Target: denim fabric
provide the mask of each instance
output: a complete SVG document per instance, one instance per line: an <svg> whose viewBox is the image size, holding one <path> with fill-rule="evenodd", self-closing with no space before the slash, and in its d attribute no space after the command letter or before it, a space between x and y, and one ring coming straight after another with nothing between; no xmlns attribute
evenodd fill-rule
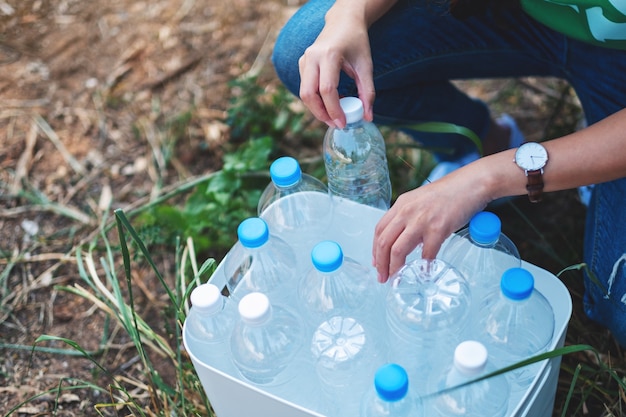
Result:
<svg viewBox="0 0 626 417"><path fill-rule="evenodd" d="M376 99L374 104L375 122L382 124L400 124L423 121L445 121L468 127L482 137L486 134L490 115L486 105L458 90L449 80L525 76L552 76L566 79L574 88L582 104L588 124L592 124L626 107L626 52L599 47L573 40L542 25L519 10L513 10L496 15L486 14L459 20L449 15L442 6L423 0L401 0L369 30L373 62ZM626 179L596 185L588 213L585 241L584 258L602 286L586 275L585 309L588 316L611 329L620 343L626 347ZM275 45L273 62L280 80L297 96L299 89L298 60L309 45L313 43L323 26L325 13L334 0L310 0L290 20L282 30ZM453 153L437 155L442 160L454 160L475 150L474 145L461 136L408 132L427 147L455 149ZM338 88L341 95L356 95L356 86L350 78L342 73Z"/></svg>

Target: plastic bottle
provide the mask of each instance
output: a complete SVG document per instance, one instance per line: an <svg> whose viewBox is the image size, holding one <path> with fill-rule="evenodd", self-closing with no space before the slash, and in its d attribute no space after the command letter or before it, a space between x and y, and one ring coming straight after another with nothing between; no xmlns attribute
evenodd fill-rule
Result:
<svg viewBox="0 0 626 417"><path fill-rule="evenodd" d="M436 379L436 385L431 387L431 392L442 392L432 400L432 415L443 417L461 416L466 417L501 417L506 415L510 394L508 381L503 374L466 385L456 389L450 389L494 371L495 369L491 364L487 349L479 342L471 340L460 343L455 349L452 363L446 367L440 377Z"/></svg>
<svg viewBox="0 0 626 417"><path fill-rule="evenodd" d="M365 394L361 404L360 417L419 417L423 415L423 411L421 407L421 402L417 396L413 395L409 388L409 381L408 376L404 368L397 364L389 363L378 368L374 377L374 387Z"/></svg>
<svg viewBox="0 0 626 417"><path fill-rule="evenodd" d="M479 317L477 337L486 345L495 366L502 368L546 351L552 341L554 329L554 313L550 304L545 297L534 288L534 277L528 270L521 268L511 268L502 274L500 288L486 296L480 306L480 311L484 313ZM537 363L509 372L512 382L512 390L516 392L527 388L540 369L542 363Z"/></svg>
<svg viewBox="0 0 626 417"><path fill-rule="evenodd" d="M189 346L186 347L188 351L193 351L199 360L211 367L234 375L234 367L231 359L230 348L230 336L236 320L236 312L228 298L223 296L217 286L208 283L197 286L192 292L190 298L192 305L185 323L185 329L187 333L187 339Z"/></svg>
<svg viewBox="0 0 626 417"><path fill-rule="evenodd" d="M283 239L270 234L267 224L263 219L256 217L250 217L239 224L237 232L239 239L224 259L224 271L226 279L226 285L231 297L237 301L250 292L262 292L274 302L288 301L294 298L297 284L298 266L294 251Z"/></svg>
<svg viewBox="0 0 626 417"><path fill-rule="evenodd" d="M264 190L259 200L257 209L258 215L266 221L272 234L279 236L292 246L298 256L303 255L303 262L316 242L322 240L332 220L332 203L326 185L316 178L303 172L297 160L291 157L286 156L276 159L270 166L271 181Z"/></svg>
<svg viewBox="0 0 626 417"><path fill-rule="evenodd" d="M328 180L328 187L331 195L355 201L370 206L385 210L389 209L391 197L391 187L384 139L376 126L372 123L363 120L363 105L360 99L353 97L346 97L339 100L346 117L346 127L342 129L334 128L329 128L325 136L323 146L325 167Z"/></svg>
<svg viewBox="0 0 626 417"><path fill-rule="evenodd" d="M321 385L324 400L322 407L317 410L326 416L333 417L357 416L359 412L360 402L371 381L378 366L383 363L382 352L377 340L367 328L354 318L347 316L334 316L319 325L313 335L311 347L316 374Z"/></svg>
<svg viewBox="0 0 626 417"><path fill-rule="evenodd" d="M472 317L476 314L475 310L483 296L491 290L498 287L503 272L510 268L522 266L518 250L515 245L506 235L501 232L501 221L497 215L491 212L483 211L473 216L468 226L452 237L448 243L444 246L438 258L444 260L461 272L467 279L471 289L473 301Z"/></svg>
<svg viewBox="0 0 626 417"><path fill-rule="evenodd" d="M442 260L437 259L433 260L418 259L408 263L392 276L386 300L386 317L389 334L389 361L400 364L408 371L410 380L418 387L424 386L430 372L447 356L451 357L453 349L462 339L461 331L466 326L471 298L469 286L464 276L457 270Z"/></svg>
<svg viewBox="0 0 626 417"><path fill-rule="evenodd" d="M354 317L364 324L369 324L380 329L384 328L383 293L383 286L377 283L373 268L366 267L353 259L344 256L341 246L336 241L321 241L311 251L311 260L312 264L307 272L301 278L298 285L298 302L302 316L315 328L323 321L335 315Z"/></svg>
<svg viewBox="0 0 626 417"><path fill-rule="evenodd" d="M306 374L302 361L297 361L305 342L305 336L300 323L300 318L292 312L277 305L272 305L269 298L265 294L254 292L244 296L238 304L238 308L240 319L232 331L230 342L233 362L245 380L261 387L269 392L295 402L299 402L304 394L301 383Z"/></svg>

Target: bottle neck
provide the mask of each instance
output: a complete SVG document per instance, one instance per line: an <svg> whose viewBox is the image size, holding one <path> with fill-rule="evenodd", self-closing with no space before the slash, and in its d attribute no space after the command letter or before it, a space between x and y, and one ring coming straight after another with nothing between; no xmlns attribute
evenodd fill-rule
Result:
<svg viewBox="0 0 626 417"><path fill-rule="evenodd" d="M471 376L465 374L459 370L454 366L450 370L447 376L446 381L446 388L454 387L462 384L470 380Z"/></svg>
<svg viewBox="0 0 626 417"><path fill-rule="evenodd" d="M501 298L508 303L511 304L515 306L521 305L528 301L530 297L530 296L525 298L519 299L515 299L510 297L506 295L501 291L500 294Z"/></svg>
<svg viewBox="0 0 626 417"><path fill-rule="evenodd" d="M342 130L346 130L353 129L359 127L364 124L364 120L362 119L356 121L351 123L347 123L344 129L340 129Z"/></svg>
<svg viewBox="0 0 626 417"><path fill-rule="evenodd" d="M482 243L477 241L470 237L470 239L476 246L484 248L494 248L498 241L496 240L492 242Z"/></svg>
<svg viewBox="0 0 626 417"><path fill-rule="evenodd" d="M274 184L276 188L282 191L289 190L296 188L302 181L301 179L289 185L280 185Z"/></svg>
<svg viewBox="0 0 626 417"><path fill-rule="evenodd" d="M391 400L383 398L378 395L376 395L376 403L377 408L389 412L393 411L393 409L398 407L401 403L402 404L405 399L405 397L400 398L395 400Z"/></svg>
<svg viewBox="0 0 626 417"><path fill-rule="evenodd" d="M204 317L208 317L215 316L222 312L225 305L225 301L223 297L220 297L214 304L207 306L203 306L198 308L198 312Z"/></svg>

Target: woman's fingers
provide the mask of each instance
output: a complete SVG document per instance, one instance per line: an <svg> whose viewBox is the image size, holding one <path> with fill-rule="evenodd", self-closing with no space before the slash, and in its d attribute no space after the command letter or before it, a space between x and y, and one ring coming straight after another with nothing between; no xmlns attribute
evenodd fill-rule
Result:
<svg viewBox="0 0 626 417"><path fill-rule="evenodd" d="M391 275L404 265L407 256L418 244L422 243L422 235L419 229L410 224L409 219L403 214L407 206L403 205L402 200L400 199L381 219L376 226L373 245L373 264L377 270L378 274L378 281L382 283L386 282Z"/></svg>

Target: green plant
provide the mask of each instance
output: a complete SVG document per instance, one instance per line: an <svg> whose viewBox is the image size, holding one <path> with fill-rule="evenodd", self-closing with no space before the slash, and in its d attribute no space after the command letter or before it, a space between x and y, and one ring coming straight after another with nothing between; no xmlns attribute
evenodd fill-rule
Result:
<svg viewBox="0 0 626 417"><path fill-rule="evenodd" d="M151 244L165 244L171 246L177 237L184 239L192 238L199 253L208 250L219 253L226 251L236 240L236 227L244 218L256 215L256 206L261 193L269 180L268 168L277 151L276 144L290 137L305 135L304 111L293 110L294 98L282 85L269 92L259 84L257 77L243 77L230 82L233 92L225 121L230 129L231 142L225 145L226 152L223 157L222 169L196 186L181 207L166 201L147 210L140 215L138 229L141 237ZM188 123L188 117L181 117L172 121L169 131L180 134L180 130Z"/></svg>
<svg viewBox="0 0 626 417"><path fill-rule="evenodd" d="M138 219L140 234L151 243L164 243L172 246L177 238L185 239L192 238L198 251L212 250L222 252L229 248L236 240L236 228L243 219L256 215L256 205L261 192L268 180L267 168L273 140L269 136L247 141L232 153L225 154L222 169L201 183L197 184L195 189L180 208L167 202L156 206L140 215Z"/></svg>
<svg viewBox="0 0 626 417"><path fill-rule="evenodd" d="M282 140L285 136L305 134L305 111L294 111L292 106L295 101L294 97L282 86L276 87L273 91L268 93L265 87L260 84L257 77L241 77L230 82L229 84L233 93L229 101L226 122L230 129L231 138L237 142L264 136L268 136L276 140Z"/></svg>

